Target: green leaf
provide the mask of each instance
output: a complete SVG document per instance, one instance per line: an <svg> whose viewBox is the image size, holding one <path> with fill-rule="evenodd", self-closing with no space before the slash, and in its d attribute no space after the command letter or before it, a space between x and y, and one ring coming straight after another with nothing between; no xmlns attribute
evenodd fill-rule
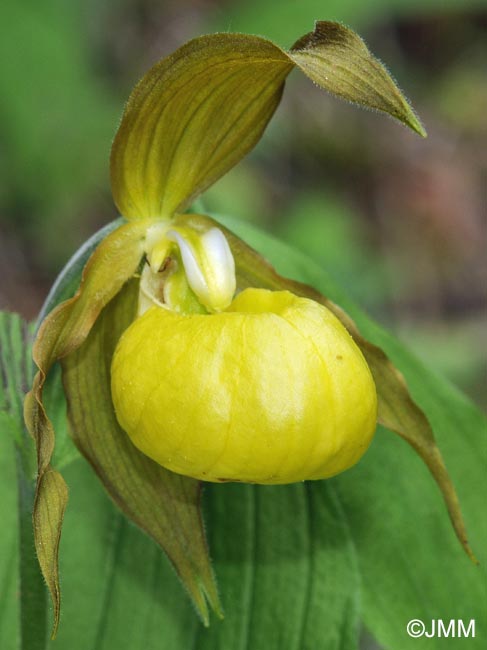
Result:
<svg viewBox="0 0 487 650"><path fill-rule="evenodd" d="M384 67L369 51L361 39L350 29L333 22L317 22L315 31L302 37L289 53L261 37L239 34L221 33L194 39L152 67L137 85L130 96L112 147L111 160L112 193L120 213L129 219L146 218L169 218L187 208L191 201L241 160L257 143L280 101L286 77L296 65L317 84L341 98L388 113L422 135L424 130L404 97Z"/></svg>
<svg viewBox="0 0 487 650"><path fill-rule="evenodd" d="M358 643L360 589L354 552L342 510L331 485L325 481L277 486L223 485L208 486L208 514L211 548L216 560L216 568L222 595L227 604L225 621L200 635L197 650L244 650L251 648L266 650L311 650L315 648L354 650Z"/></svg>
<svg viewBox="0 0 487 650"><path fill-rule="evenodd" d="M347 525L332 486L325 482L274 487L228 484L206 486L203 498L215 569L219 576L220 590L227 603L226 618L205 628L200 625L166 558L155 543L126 521L109 501L85 463L78 461L66 468L66 479L71 487L70 507L67 511L63 533L61 560L64 593L63 622L52 650L188 650L245 650L251 647L257 650L311 650L319 646L331 650L356 650L359 621L359 583L355 556Z"/></svg>
<svg viewBox="0 0 487 650"><path fill-rule="evenodd" d="M111 399L110 373L112 356L120 336L137 315L138 282L134 281L126 286L103 311L83 345L62 361L63 377L73 438L80 451L89 461L112 498L128 517L158 542L168 555L195 603L204 621L209 622L205 595L215 611L221 612L213 576L209 562L207 548L199 510L200 492L199 482L165 470L135 448L117 422Z"/></svg>
<svg viewBox="0 0 487 650"><path fill-rule="evenodd" d="M16 469L14 439L8 435L8 431L2 426L0 433L0 488L2 512L2 533L0 537L0 648L7 650L18 650L20 642L20 604L18 596L19 579L18 575L19 557L19 532L17 512Z"/></svg>
<svg viewBox="0 0 487 650"><path fill-rule="evenodd" d="M465 557L454 537L440 497L424 465L401 440L380 428L371 448L356 467L331 480L338 489L357 547L364 588L363 602L365 623L385 647L444 649L444 639L410 639L405 630L406 623L413 618L423 619L427 625L434 619L477 619L477 639L459 640L452 647L483 648L482 634L487 628L485 609L487 519L483 515L487 486L484 436L487 424L483 414L445 381L430 371L401 344L371 320L347 298L322 269L301 254L251 226L219 215L218 219L274 263L278 272L314 286L345 309L372 343L381 347L404 375L414 400L430 420L451 477L458 490L466 523L474 550L479 555L480 567L473 564Z"/></svg>
<svg viewBox="0 0 487 650"><path fill-rule="evenodd" d="M17 648L17 639L22 650L45 650L47 624L45 587L33 550L32 512L35 486L35 466L34 445L22 423L22 402L33 373L33 363L31 357L31 328L17 315L0 311L0 472L5 481L2 491L2 531L0 549L0 648Z"/></svg>
<svg viewBox="0 0 487 650"><path fill-rule="evenodd" d="M21 422L23 409L23 398L32 379L33 364L30 358L30 329L24 321L16 314L0 311L0 412L7 415L17 423Z"/></svg>

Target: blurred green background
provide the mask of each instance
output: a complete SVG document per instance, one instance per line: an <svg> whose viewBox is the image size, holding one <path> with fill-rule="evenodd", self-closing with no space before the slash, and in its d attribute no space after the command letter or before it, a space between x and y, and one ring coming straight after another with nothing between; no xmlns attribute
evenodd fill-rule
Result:
<svg viewBox="0 0 487 650"><path fill-rule="evenodd" d="M0 54L0 305L34 319L55 276L70 255L95 230L117 216L110 194L108 163L110 145L124 103L133 85L152 63L194 36L213 31L240 31L265 35L284 47L312 28L314 19L337 19L357 29L377 56L385 62L424 120L430 138L424 141L383 117L351 107L320 92L305 77L292 73L281 105L258 149L203 196L206 210L232 214L252 221L307 252L340 281L354 298L411 346L420 357L480 401L480 381L485 372L486 327L485 292L487 265L486 201L487 159L487 1L481 0L161 0L2 0Z"/></svg>

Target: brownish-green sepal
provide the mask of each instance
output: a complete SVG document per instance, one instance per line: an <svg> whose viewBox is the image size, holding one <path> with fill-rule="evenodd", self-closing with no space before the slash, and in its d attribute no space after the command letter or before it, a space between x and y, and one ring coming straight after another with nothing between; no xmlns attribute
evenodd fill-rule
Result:
<svg viewBox="0 0 487 650"><path fill-rule="evenodd" d="M200 484L196 480L173 473L161 467L139 451L118 424L111 401L110 370L113 353L120 336L136 316L138 289L137 281L125 287L102 313L82 346L62 361L64 386L68 402L68 411L73 437L77 446L93 467L112 498L125 514L156 541L165 551L190 594L204 622L208 624L207 599L214 610L221 616L221 609L209 558L200 512Z"/></svg>
<svg viewBox="0 0 487 650"><path fill-rule="evenodd" d="M129 99L112 147L111 160L112 194L122 215L129 219L161 217L166 218L183 211L193 199L224 174L255 146L279 103L287 75L296 66L320 86L341 97L363 106L384 111L424 135L424 130L404 97L380 62L370 53L361 39L351 30L336 23L319 22L314 32L301 38L289 53L265 39L248 35L224 33L194 39L154 66L136 86Z"/></svg>
<svg viewBox="0 0 487 650"><path fill-rule="evenodd" d="M313 32L308 33L297 41L291 49L289 56L303 72L321 87L337 96L362 106L384 112L399 120L422 136L426 136L425 130L406 99L381 62L371 54L363 40L351 29L338 23L327 21L318 21Z"/></svg>
<svg viewBox="0 0 487 650"><path fill-rule="evenodd" d="M310 286L280 276L268 262L256 251L228 230L210 218L197 215L188 215L184 217L191 221L217 225L226 235L235 258L238 288L259 287L277 290L287 289L295 294L310 298L326 306L337 316L350 333L361 350L368 363L375 381L378 395L378 419L380 423L406 440L416 451L428 467L442 492L454 529L458 538L469 557L475 562L475 558L469 544L457 494L444 463L441 453L436 443L432 428L425 414L412 398L402 374L392 363L382 349L366 340L361 334L356 324L342 309Z"/></svg>
<svg viewBox="0 0 487 650"><path fill-rule="evenodd" d="M237 34L216 34L192 40L154 66L136 86L129 99L112 148L111 161L112 192L119 210L126 218L155 217L169 217L176 212L181 211L200 193L232 167L256 144L279 102L285 78L293 66L284 52L265 39Z"/></svg>
<svg viewBox="0 0 487 650"><path fill-rule="evenodd" d="M60 603L60 593L58 573L58 549L64 512L67 500L67 489L63 479L50 465L55 443L55 433L43 405L43 388L48 371L56 361L73 351L83 342L101 311L119 291L136 270L143 254L147 222L140 221L121 226L106 237L91 256L84 270L79 290L73 298L62 303L51 312L42 323L33 346L33 358L39 370L34 378L33 387L26 397L24 404L24 414L26 425L36 444L38 473L33 518L36 549L41 569L51 594L54 611L53 635L55 635L59 621Z"/></svg>

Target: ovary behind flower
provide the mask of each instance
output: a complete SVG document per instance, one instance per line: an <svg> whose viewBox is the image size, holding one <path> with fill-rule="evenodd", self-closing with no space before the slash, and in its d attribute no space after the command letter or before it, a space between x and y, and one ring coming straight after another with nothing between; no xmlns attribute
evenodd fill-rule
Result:
<svg viewBox="0 0 487 650"><path fill-rule="evenodd" d="M112 362L112 397L119 423L142 452L169 470L206 481L237 481L274 484L329 477L345 470L357 462L369 446L376 427L377 403L375 387L370 371L360 351L346 330L330 311L314 301L298 297L289 292L247 289L237 296L226 311L216 314L179 314L155 305L128 328L119 342Z"/></svg>

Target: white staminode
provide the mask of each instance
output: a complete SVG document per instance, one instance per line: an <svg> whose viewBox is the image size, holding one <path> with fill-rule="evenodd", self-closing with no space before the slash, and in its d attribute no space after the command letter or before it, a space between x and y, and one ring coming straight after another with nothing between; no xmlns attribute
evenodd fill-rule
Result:
<svg viewBox="0 0 487 650"><path fill-rule="evenodd" d="M203 305L211 311L220 311L226 308L231 302L236 289L235 265L233 256L226 238L218 228L212 228L202 234L194 231L187 237L176 229L169 230L166 234L167 239L178 244L187 280L189 285Z"/></svg>

